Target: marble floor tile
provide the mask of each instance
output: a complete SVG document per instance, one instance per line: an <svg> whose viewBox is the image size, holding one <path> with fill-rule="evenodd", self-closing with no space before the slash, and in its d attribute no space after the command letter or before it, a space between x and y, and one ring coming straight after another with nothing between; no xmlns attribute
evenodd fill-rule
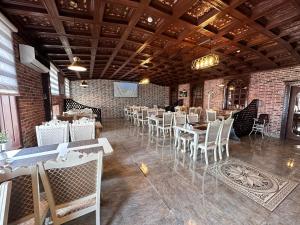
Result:
<svg viewBox="0 0 300 225"><path fill-rule="evenodd" d="M104 170L102 182L101 225L216 225L257 225L300 224L300 186L296 187L294 191L272 212L259 205L244 195L232 189L214 177L206 173L206 165L200 158L195 162L189 157L189 153L184 153L175 149L173 138L161 138L149 135L147 129L138 128L127 121L121 119L104 121L102 137L107 137L114 148L114 154L104 158ZM267 137L263 139L259 135L251 137L244 137L239 141L230 141L230 156L242 160L271 173L300 182L300 150L297 146L297 142L283 141ZM71 225L95 225L95 213L91 213L66 224ZM145 163L150 171L145 177L139 168L141 163ZM287 162L292 159L296 162L292 168L287 167ZM213 164L213 158L211 153L208 161Z"/></svg>

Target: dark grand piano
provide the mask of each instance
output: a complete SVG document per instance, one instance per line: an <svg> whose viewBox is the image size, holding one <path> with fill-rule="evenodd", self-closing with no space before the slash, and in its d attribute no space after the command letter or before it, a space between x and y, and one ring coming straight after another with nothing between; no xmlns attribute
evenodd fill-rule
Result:
<svg viewBox="0 0 300 225"><path fill-rule="evenodd" d="M253 123L254 122L254 118L257 118L258 110L258 105L259 101L258 99L254 99L249 105L242 110L238 112L233 114L234 121L233 126L234 131L237 136L240 137L247 135L251 132Z"/></svg>

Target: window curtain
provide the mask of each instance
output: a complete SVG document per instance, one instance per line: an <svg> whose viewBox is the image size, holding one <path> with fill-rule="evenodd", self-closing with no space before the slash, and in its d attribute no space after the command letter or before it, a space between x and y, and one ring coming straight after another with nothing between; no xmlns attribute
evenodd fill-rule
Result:
<svg viewBox="0 0 300 225"><path fill-rule="evenodd" d="M51 62L50 67L50 80L51 94L54 95L59 95L59 87L58 74L58 70Z"/></svg>
<svg viewBox="0 0 300 225"><path fill-rule="evenodd" d="M64 81L65 89L65 96L66 98L70 98L70 82L66 77Z"/></svg>
<svg viewBox="0 0 300 225"><path fill-rule="evenodd" d="M3 95L19 95L16 70L15 57L13 43L13 38L12 34L13 32L17 32L17 30L7 19L0 11L0 94Z"/></svg>

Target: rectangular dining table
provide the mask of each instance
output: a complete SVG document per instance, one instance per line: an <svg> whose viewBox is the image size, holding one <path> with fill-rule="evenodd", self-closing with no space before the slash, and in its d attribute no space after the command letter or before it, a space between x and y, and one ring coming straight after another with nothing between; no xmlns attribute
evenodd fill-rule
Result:
<svg viewBox="0 0 300 225"><path fill-rule="evenodd" d="M97 139L87 140L49 145L13 150L6 152L8 159L0 161L0 169L4 167L10 167L11 169L15 169L19 167L33 166L40 162L44 162L50 160L55 160L59 158L63 158L66 157L67 153L71 151L78 151L84 153L88 153L102 151L104 152L104 156L107 156L113 153L113 149L109 142L107 138L101 138Z"/></svg>
<svg viewBox="0 0 300 225"><path fill-rule="evenodd" d="M198 151L199 137L201 135L205 135L206 133L206 124L201 124L197 125L195 124L191 129L184 125L178 125L173 127L175 130L175 140L179 140L180 138L180 134L183 133L188 133L193 135L193 139L194 147L195 150L193 156L192 156L194 161L198 160L197 159Z"/></svg>

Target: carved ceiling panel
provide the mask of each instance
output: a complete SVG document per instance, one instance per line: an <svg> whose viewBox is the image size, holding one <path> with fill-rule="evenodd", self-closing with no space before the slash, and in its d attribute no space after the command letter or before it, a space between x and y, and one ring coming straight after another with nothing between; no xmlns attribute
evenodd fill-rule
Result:
<svg viewBox="0 0 300 225"><path fill-rule="evenodd" d="M147 13L143 13L143 14L139 20L137 24L137 26L138 26L147 30L151 31L155 31L159 25L163 22L163 19L159 17L151 15Z"/></svg>
<svg viewBox="0 0 300 225"><path fill-rule="evenodd" d="M196 25L198 25L199 20L206 15L216 9L208 2L210 1L202 0L198 0L200 1L196 1L186 12L182 17L182 18L195 24Z"/></svg>
<svg viewBox="0 0 300 225"><path fill-rule="evenodd" d="M164 48L168 42L168 40L166 39L158 38L152 42L151 45L158 48Z"/></svg>
<svg viewBox="0 0 300 225"><path fill-rule="evenodd" d="M172 14L173 10L173 7L177 4L179 0L151 0L151 1L150 5L155 8L164 12L169 13L167 14Z"/></svg>
<svg viewBox="0 0 300 225"><path fill-rule="evenodd" d="M53 29L53 27L50 21L47 17L41 17L25 15L18 15L17 17L16 15L16 20L21 24L24 26L30 26L43 29L43 28L52 29Z"/></svg>
<svg viewBox="0 0 300 225"><path fill-rule="evenodd" d="M76 15L76 16L80 14L79 18L80 17L90 15L91 15L91 1L89 0L55 0L61 15Z"/></svg>
<svg viewBox="0 0 300 225"><path fill-rule="evenodd" d="M116 47L118 43L118 39L103 39L99 40L99 47L103 47L114 48Z"/></svg>
<svg viewBox="0 0 300 225"><path fill-rule="evenodd" d="M143 43L150 38L151 34L147 33L148 32L138 31L140 30L133 29L131 33L129 35L128 40L134 41L136 42Z"/></svg>
<svg viewBox="0 0 300 225"><path fill-rule="evenodd" d="M62 71L69 79L92 78L127 79L132 80L139 79L141 75L149 72L153 78L152 82L169 85L178 82L189 82L192 78L210 75L212 77L240 74L261 69L275 68L294 63L300 63L300 4L298 0L248 0L244 1L220 0L200 0L196 1L176 0L151 0L147 1L133 0L26 0L0 0L1 11L19 28L19 33L43 51ZM211 51L219 55L221 62L217 67L195 72L190 70L190 64L193 59L203 56ZM79 75L67 69L68 60L75 56L80 57L88 71ZM144 64L151 57L151 62Z"/></svg>
<svg viewBox="0 0 300 225"><path fill-rule="evenodd" d="M112 48L99 48L97 51L97 55L111 55L111 54L113 50Z"/></svg>
<svg viewBox="0 0 300 225"><path fill-rule="evenodd" d="M199 44L202 41L207 39L207 37L200 32L199 31L195 31L197 32L194 32L188 35L184 40L185 41L190 42L195 44Z"/></svg>
<svg viewBox="0 0 300 225"><path fill-rule="evenodd" d="M254 30L250 28L251 27L245 24L241 26L240 26L236 28L235 28L228 33L234 38L239 38L244 36L248 34L249 33L254 32Z"/></svg>
<svg viewBox="0 0 300 225"><path fill-rule="evenodd" d="M69 42L71 46L79 46L90 47L91 43L90 42L88 39L78 38L69 38Z"/></svg>
<svg viewBox="0 0 300 225"><path fill-rule="evenodd" d="M61 42L59 38L54 36L49 36L46 34L38 34L36 38L39 43L49 44L52 45L61 45Z"/></svg>
<svg viewBox="0 0 300 225"><path fill-rule="evenodd" d="M222 17L220 17L216 19L211 23L209 24L213 27L218 31L222 30L223 29L234 21L234 18L228 14L227 14Z"/></svg>
<svg viewBox="0 0 300 225"><path fill-rule="evenodd" d="M103 25L101 28L101 36L106 37L120 38L123 32L123 27L116 25L117 26L107 25Z"/></svg>
<svg viewBox="0 0 300 225"><path fill-rule="evenodd" d="M129 50L129 51L133 51L133 52L137 50L141 45L136 43L127 41L127 43L126 41L122 47L122 49Z"/></svg>
<svg viewBox="0 0 300 225"><path fill-rule="evenodd" d="M86 23L74 22L66 22L66 21L63 23L66 31L66 33L71 34L75 34L91 35L91 33L90 24Z"/></svg>
<svg viewBox="0 0 300 225"><path fill-rule="evenodd" d="M102 19L105 21L122 21L128 23L134 11L131 7L121 4L117 4L109 3L109 2L105 4L104 14L104 18Z"/></svg>
<svg viewBox="0 0 300 225"><path fill-rule="evenodd" d="M164 31L163 35L164 34L170 37L177 38L179 37L177 36L181 35L179 34L185 30L186 29L182 26L177 24L172 24Z"/></svg>

